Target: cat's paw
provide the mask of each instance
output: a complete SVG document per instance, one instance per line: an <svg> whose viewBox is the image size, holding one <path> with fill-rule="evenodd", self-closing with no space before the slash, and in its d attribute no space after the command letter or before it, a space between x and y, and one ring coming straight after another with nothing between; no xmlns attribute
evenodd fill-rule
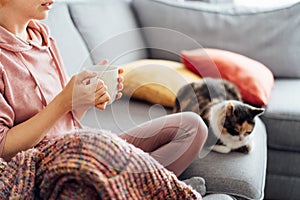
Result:
<svg viewBox="0 0 300 200"><path fill-rule="evenodd" d="M225 153L223 154L228 153L232 150L228 147L223 145L215 145L211 147L211 150L221 153Z"/></svg>
<svg viewBox="0 0 300 200"><path fill-rule="evenodd" d="M251 142L251 143L246 145L234 150L235 151L247 154L251 152L253 149L254 144Z"/></svg>

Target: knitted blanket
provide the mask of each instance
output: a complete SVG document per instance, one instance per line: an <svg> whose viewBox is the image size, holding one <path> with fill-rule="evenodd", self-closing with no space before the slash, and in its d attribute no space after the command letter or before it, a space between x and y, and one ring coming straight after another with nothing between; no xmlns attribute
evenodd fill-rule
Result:
<svg viewBox="0 0 300 200"><path fill-rule="evenodd" d="M0 161L0 199L87 199L91 200L96 199L122 199L126 200L135 199L169 199L173 200L180 199L184 200L193 199L201 199L200 195L184 183L178 180L176 176L164 168L148 154L121 139L117 136L109 133L89 130L76 134L68 134L55 139L41 142L37 147L18 153L10 162Z"/></svg>

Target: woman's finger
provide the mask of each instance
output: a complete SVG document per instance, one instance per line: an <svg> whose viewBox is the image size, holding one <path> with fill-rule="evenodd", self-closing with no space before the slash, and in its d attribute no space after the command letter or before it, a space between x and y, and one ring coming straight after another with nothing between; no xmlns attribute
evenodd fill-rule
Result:
<svg viewBox="0 0 300 200"><path fill-rule="evenodd" d="M122 74L124 72L124 68L120 67L118 69L118 74Z"/></svg>
<svg viewBox="0 0 300 200"><path fill-rule="evenodd" d="M122 91L124 87L123 83L119 83L117 86L118 91Z"/></svg>
<svg viewBox="0 0 300 200"><path fill-rule="evenodd" d="M95 81L90 81L90 82L89 84L85 84L85 89L94 92L92 93L96 93L101 87L105 86L104 82L100 79L97 78Z"/></svg>
<svg viewBox="0 0 300 200"><path fill-rule="evenodd" d="M119 91L116 95L116 100L120 99L122 97L122 93L120 92Z"/></svg>
<svg viewBox="0 0 300 200"><path fill-rule="evenodd" d="M119 76L117 80L119 83L123 83L124 81L124 77L123 76Z"/></svg>
<svg viewBox="0 0 300 200"><path fill-rule="evenodd" d="M107 92L101 96L96 97L95 95L95 107L97 107L97 108L101 107L104 108L101 106L105 105L105 107L110 100L111 99L108 93Z"/></svg>
<svg viewBox="0 0 300 200"><path fill-rule="evenodd" d="M96 65L107 65L109 63L107 59L105 59L101 61Z"/></svg>
<svg viewBox="0 0 300 200"><path fill-rule="evenodd" d="M107 91L107 87L108 86L104 85L100 87L98 87L95 91L95 98L98 98L104 95Z"/></svg>
<svg viewBox="0 0 300 200"><path fill-rule="evenodd" d="M107 105L107 102L100 104L94 106L97 108L101 110L105 110Z"/></svg>
<svg viewBox="0 0 300 200"><path fill-rule="evenodd" d="M83 83L83 81L88 80L97 76L97 73L96 72L92 72L85 70L76 75L76 82L79 83Z"/></svg>

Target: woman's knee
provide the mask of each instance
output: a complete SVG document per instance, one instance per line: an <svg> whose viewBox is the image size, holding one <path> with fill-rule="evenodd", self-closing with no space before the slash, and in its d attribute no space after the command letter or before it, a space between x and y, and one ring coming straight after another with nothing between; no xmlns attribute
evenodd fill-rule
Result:
<svg viewBox="0 0 300 200"><path fill-rule="evenodd" d="M192 144L193 148L199 152L202 148L206 141L208 133L208 129L202 118L197 114L192 112L187 112L183 114L186 122L185 122L189 127L194 135Z"/></svg>
<svg viewBox="0 0 300 200"><path fill-rule="evenodd" d="M189 113L189 120L191 121L192 127L193 125L195 129L196 127L195 134L196 134L193 141L192 145L193 151L196 154L194 155L198 155L202 149L207 139L208 135L208 129L202 118L197 114L195 113Z"/></svg>
<svg viewBox="0 0 300 200"><path fill-rule="evenodd" d="M181 124L184 124L185 128L184 127L186 135L190 138L185 138L188 140L189 146L187 153L188 152L189 152L189 156L194 158L195 156L199 155L199 154L203 147L206 141L208 134L208 129L203 120L198 114L191 112L186 112L182 113L182 119L184 119Z"/></svg>
<svg viewBox="0 0 300 200"><path fill-rule="evenodd" d="M181 117L185 120L184 124L185 124L191 128L196 130L197 133L206 137L207 135L208 130L206 125L203 120L198 114L191 112L183 112L183 117Z"/></svg>

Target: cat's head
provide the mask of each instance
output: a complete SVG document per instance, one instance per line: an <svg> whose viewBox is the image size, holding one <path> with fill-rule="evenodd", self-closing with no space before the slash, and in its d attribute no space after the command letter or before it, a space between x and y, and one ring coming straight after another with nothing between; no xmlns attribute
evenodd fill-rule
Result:
<svg viewBox="0 0 300 200"><path fill-rule="evenodd" d="M223 126L222 133L223 134L229 134L232 136L236 136L237 140L241 140L251 134L254 128L255 124L255 117L260 115L264 113L265 109L264 108L260 108L254 107L248 104L237 101L226 101L224 107L225 115L224 113L223 118L221 121Z"/></svg>

